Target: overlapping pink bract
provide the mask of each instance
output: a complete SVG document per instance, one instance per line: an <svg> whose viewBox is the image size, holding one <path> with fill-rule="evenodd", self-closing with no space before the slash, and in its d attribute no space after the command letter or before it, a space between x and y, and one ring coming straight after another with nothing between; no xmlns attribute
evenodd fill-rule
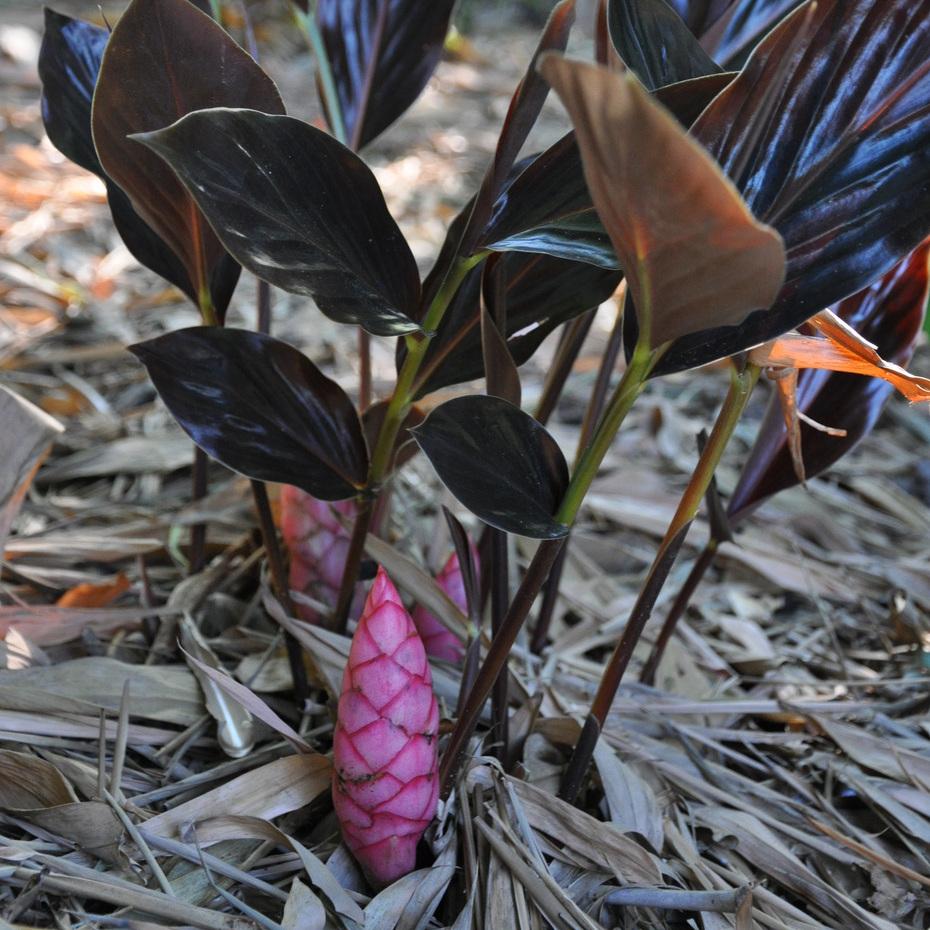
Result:
<svg viewBox="0 0 930 930"><path fill-rule="evenodd" d="M290 556L289 585L291 589L305 594L330 607L335 607L349 546L351 523L357 508L355 501L350 499L336 502L323 501L294 486L284 485L281 491L281 531ZM318 623L323 619L317 611L306 605L298 605L298 614L305 622ZM339 520L339 515L350 519L348 528Z"/></svg>
<svg viewBox="0 0 930 930"><path fill-rule="evenodd" d="M412 616L415 625L424 643L428 656L458 664L462 663L465 648L462 640L455 634L444 626L438 618L420 604L414 610ZM453 552L436 578L438 585L463 613L467 613L467 601L460 564L457 554ZM477 550L470 543L470 550L474 565L478 564Z"/></svg>
<svg viewBox="0 0 930 930"><path fill-rule="evenodd" d="M344 675L334 738L333 763L333 801L345 841L373 885L380 887L392 882L415 869L417 843L436 813L438 794L437 736L439 712L423 642L388 575L379 568L355 632Z"/></svg>

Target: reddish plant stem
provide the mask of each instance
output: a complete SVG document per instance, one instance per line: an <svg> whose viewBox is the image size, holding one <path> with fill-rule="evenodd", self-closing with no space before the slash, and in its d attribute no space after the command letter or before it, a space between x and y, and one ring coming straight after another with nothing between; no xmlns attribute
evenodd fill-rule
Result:
<svg viewBox="0 0 930 930"><path fill-rule="evenodd" d="M497 634L493 639L464 708L458 719L442 761L440 783L443 796L448 794L484 705L499 674L506 665L511 648L565 541L565 536L554 540L545 540L540 543ZM582 505L584 498L613 439L639 394L658 355L644 344L636 348L620 382L614 392L589 446L580 457L555 517L556 521L566 526L572 525Z"/></svg>
<svg viewBox="0 0 930 930"><path fill-rule="evenodd" d="M731 385L713 429L647 575L622 636L610 658L591 706L583 732L570 761L559 792L561 798L573 803L579 792L588 769L598 737L634 651L689 528L711 483L716 468L755 385L760 371L755 365L741 371L733 364L731 372Z"/></svg>
<svg viewBox="0 0 930 930"><path fill-rule="evenodd" d="M359 412L364 413L371 404L372 396L371 344L371 336L361 325L358 329L359 377Z"/></svg>
<svg viewBox="0 0 930 930"><path fill-rule="evenodd" d="M492 566L491 599L491 624L492 636L496 637L501 629L509 601L509 568L507 534L499 530L491 529ZM506 664L500 671L494 684L492 692L492 725L489 740L493 753L506 767L507 751L509 740L509 680Z"/></svg>
<svg viewBox="0 0 930 930"><path fill-rule="evenodd" d="M564 542L564 538L541 542L501 624L498 634L493 638L487 655L479 670L444 753L440 771L441 794L447 796L472 734L480 717L483 706L502 668L506 666L507 658L532 604Z"/></svg>
<svg viewBox="0 0 930 930"><path fill-rule="evenodd" d="M686 580L680 589L667 615L652 651L641 672L640 681L650 686L655 685L655 676L665 650L674 632L679 620L687 608L693 595L716 556L718 544L715 539L711 538L694 564Z"/></svg>
<svg viewBox="0 0 930 930"><path fill-rule="evenodd" d="M558 796L563 800L573 803L583 783L597 740L623 676L631 660L636 646L690 526L690 522L683 525L673 537L667 537L655 558L630 615L627 624L604 673L578 742L562 780Z"/></svg>
<svg viewBox="0 0 930 930"><path fill-rule="evenodd" d="M192 502L200 501L206 496L208 483L208 467L209 459L206 453L199 447L195 447L194 454L192 476L192 489L191 494ZM205 522L200 522L191 526L190 545L190 555L189 574L196 574L202 571L205 563L206 549L206 534L207 528Z"/></svg>
<svg viewBox="0 0 930 930"><path fill-rule="evenodd" d="M556 407L595 317L596 308L587 311L566 325L547 376L534 416L542 425L546 425Z"/></svg>
<svg viewBox="0 0 930 930"><path fill-rule="evenodd" d="M262 538L275 595L288 616L295 617L298 613L291 597L285 559L276 528L265 482L251 480L251 486ZM309 683L301 647L292 633L284 630L284 637L298 710L302 711L309 694ZM270 334L272 315L271 284L259 279L257 284L256 327L259 333Z"/></svg>
<svg viewBox="0 0 930 930"><path fill-rule="evenodd" d="M349 613L359 575L359 571L369 530L371 526L374 509L374 503L368 496L360 499L346 556L346 565L332 617L332 628L341 635L346 632Z"/></svg>
<svg viewBox="0 0 930 930"><path fill-rule="evenodd" d="M274 591L279 602L289 616L293 617L297 615L295 606L290 596L288 578L285 563L273 517L266 486L263 482L252 479L251 483L252 491ZM298 709L302 711L309 693L309 684L301 647L293 635L285 631L284 636Z"/></svg>

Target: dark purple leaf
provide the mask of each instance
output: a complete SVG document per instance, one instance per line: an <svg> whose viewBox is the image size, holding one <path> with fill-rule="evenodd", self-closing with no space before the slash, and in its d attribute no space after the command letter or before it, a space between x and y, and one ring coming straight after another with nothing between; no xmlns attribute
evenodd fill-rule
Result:
<svg viewBox="0 0 930 930"><path fill-rule="evenodd" d="M45 8L45 30L39 56L38 68L43 90L41 104L43 121L50 140L70 160L102 178L103 171L93 144L90 125L91 104L102 57L108 38L107 30L91 23L75 19Z"/></svg>
<svg viewBox="0 0 930 930"><path fill-rule="evenodd" d="M608 23L613 44L624 63L638 76L648 90L654 90L665 85L718 73L721 69L704 50L677 12L671 8L665 0L610 0L608 7Z"/></svg>
<svg viewBox="0 0 930 930"><path fill-rule="evenodd" d="M830 436L801 422L801 451L807 478L813 477L827 470L871 432L894 388L886 381L876 378L811 369L799 372L796 396L799 410L822 425L848 431L845 437ZM876 346L880 355L888 361L906 367L912 355L923 323L928 294L928 262L930 247L923 245L869 288L839 303L834 312ZM767 498L799 483L788 448L788 436L778 396L774 392L754 445L728 506L731 522L741 519Z"/></svg>
<svg viewBox="0 0 930 930"><path fill-rule="evenodd" d="M702 38L702 45L709 50L715 60L729 67L740 67L762 38L793 10L800 6L803 0L733 0L727 6L718 0L712 0L707 6L708 10L696 31Z"/></svg>
<svg viewBox="0 0 930 930"><path fill-rule="evenodd" d="M221 318L236 280L228 257L189 196L163 161L128 138L131 134L162 128L191 111L214 106L249 106L274 113L285 109L273 82L218 24L186 0L133 0L114 29L105 50L93 102L92 127L97 154L107 175L127 194L135 210L175 254L186 269L193 295L203 309L211 295L216 312Z"/></svg>
<svg viewBox="0 0 930 930"><path fill-rule="evenodd" d="M704 112L692 129L738 186L754 214L780 231L789 254L786 282L772 309L754 314L742 325L684 337L667 352L653 373L660 374L697 366L770 340L790 330L822 309L868 286L915 248L930 231L930 0L823 0L797 10L761 43L743 71Z"/></svg>
<svg viewBox="0 0 930 930"><path fill-rule="evenodd" d="M105 174L94 147L91 129L91 105L100 65L109 34L107 29L45 9L45 31L39 58L38 68L43 87L41 104L44 124L50 140L70 160L100 177L106 185L109 204L116 228L131 253L144 265L180 289L196 303L197 296L186 270L178 258L153 230L137 215L128 198ZM232 287L238 275L238 266L231 263ZM214 302L220 307L220 295L214 294Z"/></svg>
<svg viewBox="0 0 930 930"><path fill-rule="evenodd" d="M129 347L146 367L158 393L186 433L215 460L250 478L294 485L323 500L339 500L354 496L367 483L368 455L361 424L350 399L338 384L323 375L309 359L290 345L266 335L243 330L193 326Z"/></svg>
<svg viewBox="0 0 930 930"><path fill-rule="evenodd" d="M317 19L335 81L348 141L353 149L359 149L380 134L412 104L426 85L440 58L448 28L454 0L340 0L318 0Z"/></svg>
<svg viewBox="0 0 930 930"><path fill-rule="evenodd" d="M376 335L394 335L414 331L420 292L419 275L413 255L386 206L375 176L359 157L328 134L292 117L262 114L251 110L215 109L192 113L168 128L135 137L161 156L189 191L230 255L259 277L287 291L312 296L324 314L339 322L357 323Z"/></svg>
<svg viewBox="0 0 930 930"><path fill-rule="evenodd" d="M413 434L448 489L464 506L489 525L501 530L535 538L552 539L566 535L568 528L554 519L568 484L568 468L560 449L548 432L533 418L505 400L483 395L472 395L451 400L436 408Z"/></svg>

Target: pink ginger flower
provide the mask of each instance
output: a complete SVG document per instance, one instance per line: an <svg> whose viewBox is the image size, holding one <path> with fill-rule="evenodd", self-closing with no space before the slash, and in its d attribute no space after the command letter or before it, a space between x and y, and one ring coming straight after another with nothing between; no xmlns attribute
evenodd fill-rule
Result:
<svg viewBox="0 0 930 930"><path fill-rule="evenodd" d="M420 604L413 610L412 619L423 641L428 655L434 658L460 664L464 657L465 646L462 640L454 633L445 627L437 617ZM463 613L467 613L467 599L459 560L457 554L453 552L436 578L438 585ZM470 544L471 555L477 571L478 556L474 546Z"/></svg>
<svg viewBox="0 0 930 930"><path fill-rule="evenodd" d="M357 510L354 499L332 502L319 500L297 487L286 485L281 489L281 531L290 556L289 587L331 607L335 607L349 546L351 523ZM298 614L306 622L319 623L322 619L319 613L309 606L297 604ZM341 522L340 515L349 520L348 528Z"/></svg>
<svg viewBox="0 0 930 930"><path fill-rule="evenodd" d="M346 843L372 884L381 888L415 869L417 843L436 813L438 796L437 737L439 714L424 646L396 590L383 568L379 568L355 632L344 674L333 746L333 803Z"/></svg>

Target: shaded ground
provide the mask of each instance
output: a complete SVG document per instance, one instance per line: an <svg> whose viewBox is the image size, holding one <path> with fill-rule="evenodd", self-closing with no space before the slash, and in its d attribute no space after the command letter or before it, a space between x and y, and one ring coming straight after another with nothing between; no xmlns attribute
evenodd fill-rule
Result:
<svg viewBox="0 0 930 930"><path fill-rule="evenodd" d="M332 722L320 703L298 718L277 629L262 608L261 560L246 485L218 467L211 472L211 497L195 508L188 503L190 444L175 428L124 345L196 321L193 310L132 261L113 234L99 182L63 161L42 137L33 64L40 18L34 5L0 7L0 382L39 404L67 427L39 476L5 552L0 596L0 822L0 916L28 926L252 925L246 905L283 924L282 897L301 901L305 917L318 911L291 886L296 876L322 900L333 927L364 906L369 927L420 926L449 886L432 926L516 927L559 926L679 927L672 911L607 903L628 886L725 892L727 912L703 912L703 927L927 927L930 880L930 733L927 680L930 621L930 423L894 398L880 429L833 473L764 507L707 578L652 690L626 687L605 730L595 783L578 812L552 798L560 766L694 460L694 434L712 418L725 386L718 371L679 376L649 388L593 491L569 563L552 645L540 663L519 646L514 656L515 738L524 739L516 781L479 754L433 842L439 865L372 900L341 845L329 807L325 760L298 756L269 728L256 724L252 751L236 761L223 754L200 684L177 654L162 655L147 641L157 619L169 651L178 619L188 613L222 662L325 753ZM367 154L420 263L427 268L451 218L477 185L513 87L533 47L534 32L508 19L478 18L473 60L444 62L418 105ZM351 390L355 383L353 340L300 299L276 294L275 333L299 345ZM433 478L420 461L398 485L390 539L398 550L435 565L446 553L434 526ZM309 58L283 21L258 18L266 61L295 115L315 115ZM552 429L569 455L613 308L603 309ZM211 567L183 585L188 526L209 514ZM335 681L348 644L341 637L300 629L304 642ZM260 819L216 825L196 837L231 869L200 861L186 824L235 813ZM698 524L656 612L659 621L707 531ZM755 427L748 419L719 477L730 489ZM255 288L246 280L234 299L232 320L249 325ZM376 344L375 379L385 391L394 372L391 346ZM448 709L456 702L458 673L449 667L436 669L437 688ZM548 346L525 374L525 395L531 405L545 371ZM558 107L550 103L537 142L549 141L566 127ZM317 864L260 825L271 820L323 860ZM102 766L112 805L98 785L99 708L107 710ZM142 826L145 835L128 836L114 808ZM127 721L117 721L124 681L131 681ZM167 895L144 852L153 852L173 894ZM94 5L70 2L57 8L94 15ZM913 367L927 374L926 349Z"/></svg>

